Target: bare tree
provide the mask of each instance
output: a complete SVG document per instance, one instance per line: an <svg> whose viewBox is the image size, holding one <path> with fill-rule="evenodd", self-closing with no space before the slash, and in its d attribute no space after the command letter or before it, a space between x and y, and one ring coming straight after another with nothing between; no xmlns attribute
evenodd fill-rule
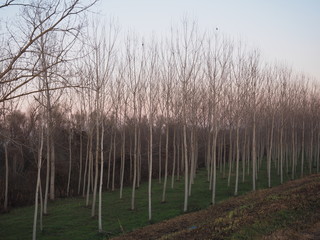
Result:
<svg viewBox="0 0 320 240"><path fill-rule="evenodd" d="M166 129L166 133L165 156L165 170L163 188L162 198L162 202L166 202L166 192L168 173L169 148L169 135L170 115L171 103L173 82L175 81L175 76L176 74L174 66L174 54L170 50L170 46L169 49L162 49L161 54L161 60L162 66L161 70L162 88L162 95L164 102L165 107ZM175 155L174 158L173 167L175 164ZM172 174L174 176L174 170ZM159 174L159 178L160 176L162 174ZM160 134L161 136L161 129ZM159 167L160 169L160 162ZM160 155L160 150L159 153Z"/></svg>
<svg viewBox="0 0 320 240"><path fill-rule="evenodd" d="M158 65L157 67L158 61L158 49L156 44L152 43L147 53L148 64L147 69L147 85L148 99L149 121L149 148L148 152L149 152L148 182L148 209L149 221L153 220L152 219L152 183L153 161L153 126L154 122L153 121L155 112L156 100L158 96L157 92L159 88L158 86L157 79L159 76L159 72L157 71ZM144 49L144 44L143 47Z"/></svg>
<svg viewBox="0 0 320 240"><path fill-rule="evenodd" d="M53 67L66 60L66 53L70 50L78 36L81 29L83 14L92 6L97 2L97 0L91 1L84 6L79 0L52 0L44 1L38 0L31 3L31 4L20 1L10 0L0 5L0 11L8 7L21 6L21 14L19 24L11 24L11 28L7 29L6 39L4 43L7 47L5 52L0 59L1 64L0 73L0 85L11 85L6 91L1 93L0 102L38 92L44 90L32 89L32 84L43 71L48 71ZM30 57L33 53L33 49L39 40L49 34L53 34L59 38L64 53L56 55L56 61L47 65L45 69L41 68L37 68L37 64L40 58ZM9 78L14 71L16 76Z"/></svg>
<svg viewBox="0 0 320 240"><path fill-rule="evenodd" d="M256 136L256 132L257 110L258 106L257 106L259 98L259 91L261 86L260 83L261 78L259 75L259 54L256 50L249 56L248 63L248 71L249 75L248 78L250 82L250 93L252 108L252 185L253 191L257 190L256 189L257 167L257 157Z"/></svg>
<svg viewBox="0 0 320 240"><path fill-rule="evenodd" d="M40 123L40 129L39 138L40 142L38 147L39 147L38 151L37 168L37 179L36 183L35 200L34 220L33 225L33 232L32 239L35 240L36 240L37 219L38 215L38 211L39 191L41 191L41 175L42 157L44 141L44 125L41 121ZM42 229L42 218L41 220L41 231ZM40 194L40 199L42 199L42 194ZM42 211L40 211L41 217L42 215Z"/></svg>
<svg viewBox="0 0 320 240"><path fill-rule="evenodd" d="M202 48L203 37L199 37L197 31L197 27L196 23L189 23L185 20L182 25L182 33L177 32L176 41L174 49L175 58L175 64L177 75L181 88L182 111L183 131L183 141L184 169L185 184L184 197L184 212L186 212L188 208L188 200L189 192L188 194L189 182L189 168L188 151L187 132L188 116L190 117L187 106L190 102L189 96L190 90L190 85L193 80L197 78L199 73L200 68L201 46Z"/></svg>

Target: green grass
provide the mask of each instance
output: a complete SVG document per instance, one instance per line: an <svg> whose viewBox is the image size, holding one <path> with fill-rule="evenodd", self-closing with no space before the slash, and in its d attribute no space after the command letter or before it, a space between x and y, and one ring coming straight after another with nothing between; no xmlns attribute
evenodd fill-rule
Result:
<svg viewBox="0 0 320 240"><path fill-rule="evenodd" d="M258 221L251 225L243 228L239 233L235 233L231 238L232 239L258 239L258 237L269 234L278 229L287 226L289 222L291 214L295 214L295 211L290 211L282 210L278 212L271 215L268 221Z"/></svg>
<svg viewBox="0 0 320 240"><path fill-rule="evenodd" d="M123 199L119 199L119 191L103 193L103 227L106 232L105 234L98 234L98 222L97 218L91 218L91 208L84 207L85 201L82 197L75 198L61 199L49 203L48 211L49 215L44 217L43 223L44 227L43 232L38 231L38 235L37 239L42 240L66 239L81 240L96 240L107 239L121 234L123 228L125 233L149 224L148 217L147 182L141 184L139 189L136 190L136 210L130 211L131 201L131 187L124 188ZM158 222L183 214L184 183L183 179L176 181L174 189L171 189L171 177L168 178L167 199L167 203L161 203L162 190L163 184L159 184L157 179L153 181L152 189L152 204L153 218L152 223ZM32 233L33 218L34 206L13 209L10 213L0 215L0 240L7 240L31 239ZM210 206L211 198L211 193L208 189L206 170L202 169L198 171L192 190L192 195L189 199L189 212L206 208ZM222 174L218 171L217 182L216 202L220 202L234 195L234 188L235 176L233 173L230 187L227 186L227 178L222 178ZM252 190L251 176L246 176L246 181L242 184L242 178L240 173L239 182L239 195L240 195ZM259 178L257 181L257 189L267 188L267 176L265 168L262 168L259 173ZM280 180L275 171L273 169L272 180L272 186L280 185ZM285 175L285 180L289 179L289 176Z"/></svg>
<svg viewBox="0 0 320 240"><path fill-rule="evenodd" d="M309 211L298 209L300 210L282 210L273 214L263 221L258 221L251 225L244 227L240 231L235 233L228 239L233 240L238 240L260 239L264 236L268 235L279 229L284 229L294 224L298 225L302 223L297 224L297 221L302 220L309 217L307 213Z"/></svg>

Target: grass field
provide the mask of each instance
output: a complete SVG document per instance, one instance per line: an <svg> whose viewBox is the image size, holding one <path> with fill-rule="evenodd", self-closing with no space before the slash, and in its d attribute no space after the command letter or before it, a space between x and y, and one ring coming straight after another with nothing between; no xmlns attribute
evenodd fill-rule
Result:
<svg viewBox="0 0 320 240"><path fill-rule="evenodd" d="M232 197L206 209L181 215L165 221L140 228L127 234L118 236L113 240L175 240L188 239L242 240L320 240L320 174L314 174L294 181L288 181L282 185L271 188L262 189L236 197Z"/></svg>
<svg viewBox="0 0 320 240"><path fill-rule="evenodd" d="M98 222L97 218L91 218L91 208L86 208L84 199L80 197L74 198L60 199L49 203L48 211L49 215L44 217L43 223L44 227L43 232L38 231L38 235L37 239L46 240L63 239L84 240L94 240L107 239L118 235L141 227L150 224L148 220L147 182L141 184L139 189L136 190L136 211L130 211L131 187L124 188L123 199L119 200L119 191L109 192L103 192L103 227L106 233L102 234L98 233ZM158 183L158 180L154 180L152 194L153 223L162 221L183 214L184 180L176 181L174 189L170 188L171 178L168 182L167 195L167 203L161 203L162 189L163 185ZM9 213L0 215L0 240L6 240L31 239L32 233L33 218L34 206L12 209ZM202 169L197 172L197 176L194 184L192 188L192 195L189 199L189 212L207 208L210 204L211 200L211 193L208 189L206 170ZM227 179L222 177L220 172L217 178L217 184L216 201L220 202L233 196L234 188L234 174L232 177L231 186L227 187ZM242 183L240 174L239 189L239 195L243 194L250 191L252 187L251 180L251 176L246 176L246 181ZM267 175L265 169L261 169L259 173L259 178L257 181L257 189L267 188ZM272 186L280 185L280 179L273 170L272 182ZM285 180L288 180L289 176L285 176Z"/></svg>

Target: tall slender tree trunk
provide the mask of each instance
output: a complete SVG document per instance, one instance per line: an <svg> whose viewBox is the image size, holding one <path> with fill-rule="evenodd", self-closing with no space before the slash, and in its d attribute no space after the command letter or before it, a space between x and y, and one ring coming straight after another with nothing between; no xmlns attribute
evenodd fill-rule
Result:
<svg viewBox="0 0 320 240"><path fill-rule="evenodd" d="M39 192L40 196L39 194L40 204L40 214L39 212L40 218L40 230L42 233L43 229L43 200L42 195L43 197L42 190L41 182L41 178L40 176Z"/></svg>
<svg viewBox="0 0 320 240"><path fill-rule="evenodd" d="M191 144L190 149L190 168L189 183L188 196L191 196L192 186L193 181L193 177L194 171L193 171L195 163L194 154L195 151L194 146L194 131L193 126L191 129L190 146Z"/></svg>
<svg viewBox="0 0 320 240"><path fill-rule="evenodd" d="M206 160L207 176L207 180L210 184L209 185L209 190L213 189L212 188L211 183L212 182L211 175L212 177L211 172L211 165L210 167L211 163L211 127L209 124L209 128L207 138L207 151Z"/></svg>
<svg viewBox="0 0 320 240"><path fill-rule="evenodd" d="M210 129L210 133L208 134L210 145L208 145L209 151L207 152L208 156L207 155L208 160L209 174L209 190L211 191L214 189L212 188L213 182L213 168L214 170L213 161L213 153L214 137L214 133L211 132L214 130ZM212 141L211 139L212 137ZM209 157L211 158L208 158Z"/></svg>
<svg viewBox="0 0 320 240"><path fill-rule="evenodd" d="M232 154L233 150L232 137L232 129L230 126L229 135L229 165L228 180L228 187L230 186L231 176L232 164L232 160L233 156L232 158L233 152Z"/></svg>
<svg viewBox="0 0 320 240"><path fill-rule="evenodd" d="M184 211L185 213L188 209L188 183L189 179L188 172L189 171L188 166L188 159L187 142L187 136L186 123L184 123L183 130L184 145L183 143L184 151L184 166L185 174L184 172L185 178L184 203Z"/></svg>
<svg viewBox="0 0 320 240"><path fill-rule="evenodd" d="M54 145L52 135L53 124L52 123L52 114L51 97L49 91L50 88L47 70L47 65L45 55L45 51L46 50L42 49L41 56L41 61L42 67L44 70L44 76L43 76L45 84L45 92L47 100L46 102L47 114L47 166L46 185L44 203L44 214L47 214L47 206L49 187L50 187L50 200L54 200L54 193L55 171L55 161L53 152L54 150ZM40 42L41 40L41 46L44 47L44 43L43 40L44 40L41 36ZM50 182L50 186L49 185Z"/></svg>
<svg viewBox="0 0 320 240"><path fill-rule="evenodd" d="M219 148L218 146L219 150L218 155L218 166L217 166L219 169L221 174L223 169L222 167L223 165L223 145L221 141L218 143Z"/></svg>
<svg viewBox="0 0 320 240"><path fill-rule="evenodd" d="M283 141L283 117L282 119L281 122L282 120L280 131L280 181L282 185L283 181L283 161L284 155L283 157L284 153L283 155L284 150ZM288 164L287 165L288 167Z"/></svg>
<svg viewBox="0 0 320 240"><path fill-rule="evenodd" d="M137 123L135 123L134 136L134 154L133 171L134 171L133 176L132 194L131 201L131 210L134 210L135 208L135 193L137 177L137 140L138 142L137 135Z"/></svg>
<svg viewBox="0 0 320 240"><path fill-rule="evenodd" d="M173 144L173 161L172 172L171 187L173 190L174 186L175 176L176 160L176 128L174 128Z"/></svg>
<svg viewBox="0 0 320 240"><path fill-rule="evenodd" d="M51 138L50 141L51 146L50 149L51 153L50 162L51 163L50 170L50 200L52 200L52 202L55 198L55 147L52 135L49 137Z"/></svg>
<svg viewBox="0 0 320 240"><path fill-rule="evenodd" d="M95 215L95 210L96 200L97 190L99 171L99 145L100 141L99 126L99 118L97 114L96 118L96 146L95 163L95 172L94 170L95 175L94 180L93 197L92 202L91 217L94 217ZM99 99L99 95L98 94L97 99ZM98 112L96 113L99 114ZM97 104L98 106L98 103Z"/></svg>
<svg viewBox="0 0 320 240"><path fill-rule="evenodd" d="M223 178L225 178L226 170L226 155L227 157L226 153L227 155L226 142L226 137L224 133L223 135L223 147L224 145L223 154Z"/></svg>
<svg viewBox="0 0 320 240"><path fill-rule="evenodd" d="M116 158L116 132L114 132L113 139L113 158L112 156L113 161L112 168L112 191L116 190L115 189L115 174L116 160L115 162Z"/></svg>
<svg viewBox="0 0 320 240"><path fill-rule="evenodd" d="M102 122L101 131L101 136L100 155L100 176L99 191L98 210L98 226L99 232L103 232L102 221L102 193L103 179L104 161L104 125Z"/></svg>
<svg viewBox="0 0 320 240"><path fill-rule="evenodd" d="M113 133L111 133L110 142L109 152L108 157L108 163L107 178L107 189L111 188L110 187L110 183L111 169L112 153L113 147L112 149L113 141Z"/></svg>
<svg viewBox="0 0 320 240"><path fill-rule="evenodd" d="M238 190L239 174L239 165L240 151L239 136L240 120L237 121L236 138L236 175L235 190L234 195L237 196L238 194Z"/></svg>
<svg viewBox="0 0 320 240"><path fill-rule="evenodd" d="M293 120L292 127L292 169L291 178L293 181L295 174L295 160L296 162L295 157L296 157L295 150L295 124Z"/></svg>
<svg viewBox="0 0 320 240"><path fill-rule="evenodd" d="M216 166L217 158L216 160L217 138L218 132L217 123L215 123L215 128L213 136L212 153L212 167L213 165L212 172L212 196L211 201L212 205L214 205L216 201Z"/></svg>
<svg viewBox="0 0 320 240"><path fill-rule="evenodd" d="M122 199L123 189L124 174L125 164L125 144L126 138L125 127L123 130L123 135L122 148L121 152L122 152L121 156L121 160L120 175L120 199Z"/></svg>
<svg viewBox="0 0 320 240"><path fill-rule="evenodd" d="M148 187L148 207L149 221L153 220L152 219L152 168L153 158L152 154L153 136L153 131L152 126L153 124L152 119L152 115L151 117L150 115L149 132L149 170ZM151 113L149 114L151 115Z"/></svg>
<svg viewBox="0 0 320 240"><path fill-rule="evenodd" d="M72 129L69 135L69 166L68 175L67 190L67 196L69 196L70 186L71 177L72 161L72 133L73 135L72 131Z"/></svg>
<svg viewBox="0 0 320 240"><path fill-rule="evenodd" d="M44 209L44 213L47 214L47 203L48 197L49 177L50 179L50 200L54 200L55 196L55 162L54 147L54 143L52 135L53 124L52 121L52 113L51 96L49 90L50 88L49 83L49 79L47 69L47 64L45 55L46 51L44 45L45 47L44 38L42 37L40 38L42 50L41 53L41 62L44 73L43 77L45 84L45 92L47 100L46 104L47 110L47 139L48 137L47 144L47 161L51 161L47 165L47 170L46 187L45 192ZM48 165L50 164L50 168ZM49 173L48 175L48 171L50 171Z"/></svg>
<svg viewBox="0 0 320 240"><path fill-rule="evenodd" d="M129 173L130 171L129 177L131 182L133 179L133 161L132 154L133 156L132 149L132 136L129 136L129 156L130 154L129 158L130 166Z"/></svg>
<svg viewBox="0 0 320 240"><path fill-rule="evenodd" d="M91 179L90 180L90 184L91 190L90 190L93 194L94 184L94 175L95 177L94 172L94 157L93 146L93 142L92 145L92 153L91 151L92 157L91 165L90 172L91 170L90 175Z"/></svg>
<svg viewBox="0 0 320 240"><path fill-rule="evenodd" d="M304 166L305 150L305 122L303 119L302 126L302 134L301 149L301 179L304 175Z"/></svg>
<svg viewBox="0 0 320 240"><path fill-rule="evenodd" d="M137 152L137 188L141 187L140 186L141 176L141 133L140 126L138 126L138 135ZM140 120L139 121L140 123Z"/></svg>
<svg viewBox="0 0 320 240"><path fill-rule="evenodd" d="M40 137L40 143L38 156L37 171L37 178L35 196L35 205L34 216L33 229L32 240L36 240L37 226L38 208L39 208L38 206L39 192L41 180L41 171L42 159L43 141L43 128L42 126ZM40 214L42 214L41 212Z"/></svg>
<svg viewBox="0 0 320 240"><path fill-rule="evenodd" d="M162 173L162 128L160 128L159 139L159 170L158 168L159 172L159 183L161 183Z"/></svg>
<svg viewBox="0 0 320 240"><path fill-rule="evenodd" d="M316 163L317 173L319 173L320 165L319 167L320 163L319 165L320 151L320 132L318 132L317 141L317 150L318 148L316 159Z"/></svg>
<svg viewBox="0 0 320 240"><path fill-rule="evenodd" d="M79 160L80 165L79 168L79 174L78 189L78 195L80 195L82 175L82 166L83 158L82 160L83 156L82 158L83 152L83 140L82 131L80 128L80 151L79 155L80 153Z"/></svg>
<svg viewBox="0 0 320 240"><path fill-rule="evenodd" d="M250 143L250 139L248 136L247 149L247 161L246 159L247 165L247 174L249 177L250 173L250 169L251 167L250 168L251 160L250 162L252 155L252 149L250 152L250 146L251 148Z"/></svg>
<svg viewBox="0 0 320 240"><path fill-rule="evenodd" d="M314 135L314 131L313 126L311 126L311 130L310 143L310 155L308 163L309 161L309 174L312 174L312 167L314 158L313 153L314 155L313 143L315 142L313 141Z"/></svg>
<svg viewBox="0 0 320 240"><path fill-rule="evenodd" d="M165 170L164 181L162 197L162 202L166 202L166 190L167 184L168 168L169 146L169 122L167 122L166 131L166 149L165 166Z"/></svg>
<svg viewBox="0 0 320 240"><path fill-rule="evenodd" d="M92 169L93 155L92 151L93 145L93 134L91 131L89 134L89 154L88 171L87 187L86 198L86 206L89 206L89 196L91 183L92 179L91 174L92 176Z"/></svg>
<svg viewBox="0 0 320 240"><path fill-rule="evenodd" d="M272 117L271 127L269 143L268 156L267 155L268 159L267 161L268 167L267 165L268 179L268 186L270 189L271 185L271 166L272 154L273 140L274 124L274 114L273 112Z"/></svg>
<svg viewBox="0 0 320 240"><path fill-rule="evenodd" d="M4 207L4 211L7 211L8 209L8 189L9 175L9 171L8 154L8 143L4 143L5 157L5 192Z"/></svg>
<svg viewBox="0 0 320 240"><path fill-rule="evenodd" d="M90 147L89 149L90 144L89 144L90 142L88 137L87 139L86 154L85 167L83 179L83 189L82 194L84 198L85 196L86 184L86 180L88 172L89 164L88 165L89 159L89 151Z"/></svg>
<svg viewBox="0 0 320 240"><path fill-rule="evenodd" d="M246 152L247 136L247 130L245 127L244 136L243 146L242 155L242 181L244 184L245 180L245 170L246 166L245 168L246 158Z"/></svg>
<svg viewBox="0 0 320 240"><path fill-rule="evenodd" d="M254 110L253 117L253 122L252 139L252 186L254 192L256 189L256 159L257 161L256 152L256 114Z"/></svg>
<svg viewBox="0 0 320 240"><path fill-rule="evenodd" d="M47 133L46 140L47 152L46 156L47 160L46 169L46 180L45 187L44 204L44 213L46 216L47 212L47 208L48 198L49 190L50 172L50 159L51 153L50 155L51 150L50 137L50 129L47 125Z"/></svg>
<svg viewBox="0 0 320 240"><path fill-rule="evenodd" d="M180 166L181 156L180 152L181 146L181 140L180 135L178 132L177 151L177 181L180 181Z"/></svg>

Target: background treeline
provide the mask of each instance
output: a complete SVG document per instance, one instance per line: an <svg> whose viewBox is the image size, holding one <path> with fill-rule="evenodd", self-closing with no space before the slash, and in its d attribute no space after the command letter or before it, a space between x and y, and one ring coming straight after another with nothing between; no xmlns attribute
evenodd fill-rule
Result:
<svg viewBox="0 0 320 240"><path fill-rule="evenodd" d="M99 214L101 214L101 189L115 190L119 188L121 198L123 185L132 185L131 209L135 209L135 190L142 181L149 180L149 219L151 219L151 178L158 178L163 185L162 201L166 202L166 189L174 186L175 180L185 180L184 212L188 210L188 198L192 193L192 185L199 167L206 167L208 174L208 190L212 191L212 203L215 204L216 171L221 171L237 196L239 181L251 181L255 191L260 168L267 168L269 184L271 188L271 172L275 170L283 182L283 175L290 175L292 179L319 171L320 137L319 120L320 106L319 87L315 80L278 63L274 64L265 63L258 50L247 48L244 43L221 36L218 32L206 33L199 31L195 23L184 20L180 27L174 30L165 38L141 38L132 33L123 38L115 22L102 28L95 22L89 26L77 29L77 34L71 33L74 29L66 25L63 31L49 31L41 34L31 43L32 49L23 53L24 58L13 64L7 72L11 60L4 57L0 68L1 72L0 173L0 200L2 210L29 203L40 200L45 215L49 198L84 195L86 204L92 206L92 217L96 214L95 202L99 203ZM37 26L35 31L46 29L51 25L44 21L47 9L25 6L25 11L29 11L30 28ZM231 185L231 179L235 179L235 186Z"/></svg>

